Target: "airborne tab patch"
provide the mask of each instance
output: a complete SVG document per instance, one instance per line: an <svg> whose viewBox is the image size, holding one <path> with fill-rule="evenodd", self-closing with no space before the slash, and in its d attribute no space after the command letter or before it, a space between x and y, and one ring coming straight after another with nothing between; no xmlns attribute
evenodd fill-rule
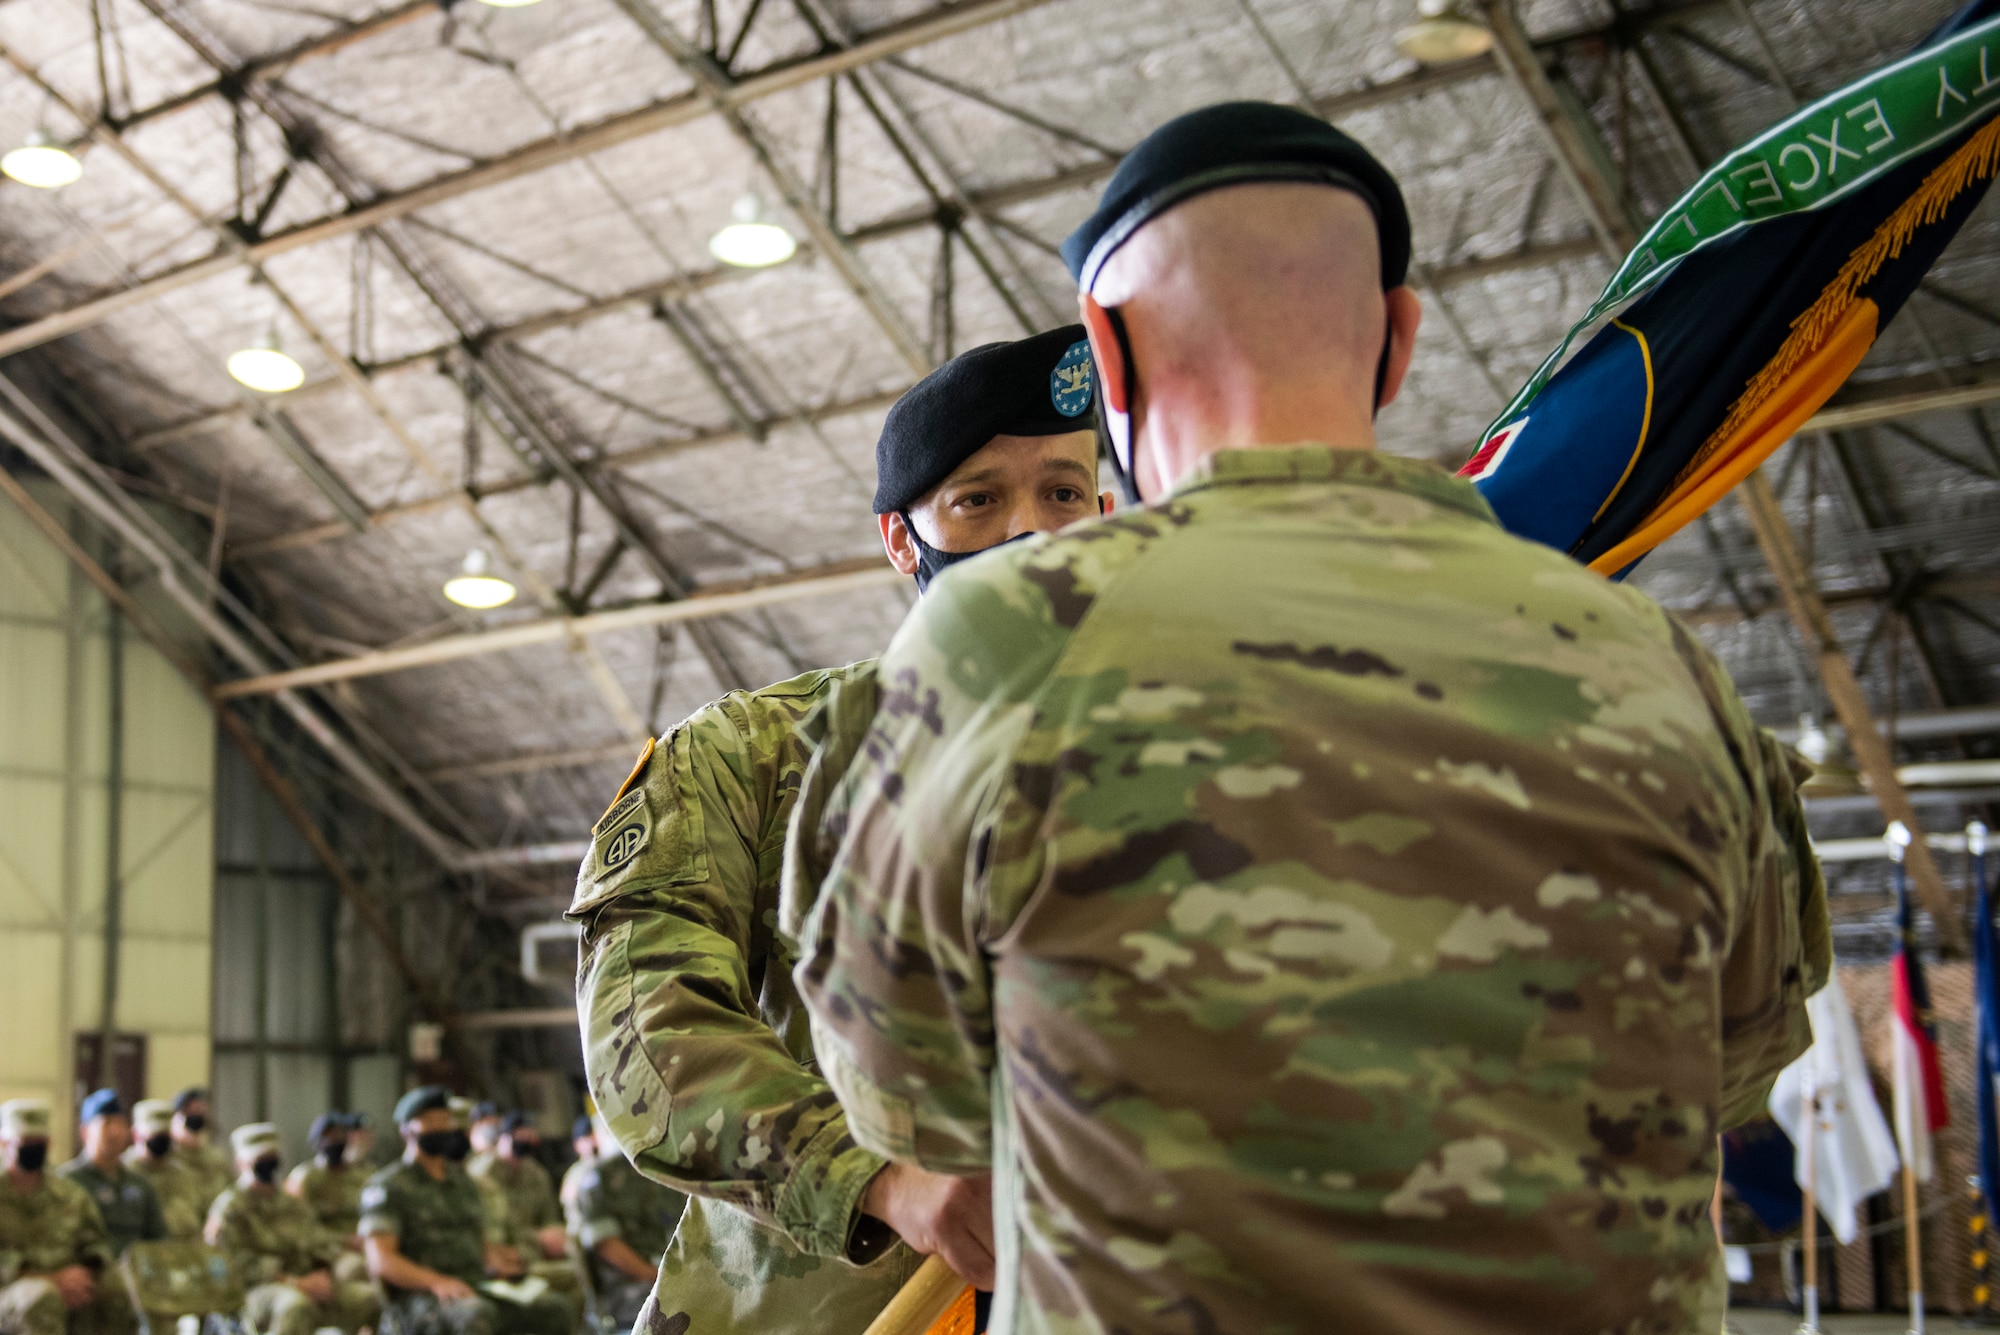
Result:
<svg viewBox="0 0 2000 1335"><path fill-rule="evenodd" d="M601 878L617 871L629 864L650 842L653 822L645 790L639 789L618 800L593 830L593 851L596 877Z"/></svg>

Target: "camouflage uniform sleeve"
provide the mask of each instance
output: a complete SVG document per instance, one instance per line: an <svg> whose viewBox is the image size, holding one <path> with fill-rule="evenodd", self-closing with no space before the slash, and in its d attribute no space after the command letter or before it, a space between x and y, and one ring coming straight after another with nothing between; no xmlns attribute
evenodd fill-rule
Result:
<svg viewBox="0 0 2000 1335"><path fill-rule="evenodd" d="M795 738L760 736L727 700L695 714L652 752L639 786L613 804L613 818L600 824L571 915L585 923L579 989L592 1093L633 1163L647 1176L678 1190L727 1202L780 1230L809 1255L846 1257L853 1239L861 1194L884 1160L856 1144L827 1082L806 1068L766 1022L757 1003L764 970L787 964L758 908L759 862L777 782L789 781L771 757ZM617 815L635 797L644 809L644 837L621 865L591 876L634 815Z"/></svg>
<svg viewBox="0 0 2000 1335"><path fill-rule="evenodd" d="M877 708L847 772L825 797L817 834L826 872L811 902L796 871L786 901L800 939L796 982L813 1015L816 1048L860 1142L892 1158L944 1173L979 1173L991 1169L991 1086L995 1049L985 941L1004 930L1007 909L1041 874L1043 812L1019 798L1012 771L1013 752L1036 718L1036 700L1075 624L1057 605L1080 616L1089 598L1042 597L1043 576L1071 592L1073 570L1034 571L1036 543L966 564L938 582L907 620L877 669Z"/></svg>
<svg viewBox="0 0 2000 1335"><path fill-rule="evenodd" d="M402 1231L402 1221L390 1182L371 1182L364 1189L360 1199L360 1216L357 1228L358 1234L365 1237L377 1235L398 1238Z"/></svg>
<svg viewBox="0 0 2000 1335"><path fill-rule="evenodd" d="M1717 947L1723 957L1719 974L1722 1049L1720 1113L1724 1129L1760 1116L1777 1074L1812 1044L1804 1002L1826 984L1832 969L1831 931L1823 873L1813 852L1797 784L1811 772L1808 765L1751 720L1724 668L1677 623L1676 641L1702 687L1735 762L1744 797L1739 898L1729 909L1730 937Z"/></svg>
<svg viewBox="0 0 2000 1335"><path fill-rule="evenodd" d="M579 1182L575 1200L576 1236L586 1251L592 1251L605 1240L623 1235L622 1226L611 1208L602 1174L594 1168L587 1171Z"/></svg>
<svg viewBox="0 0 2000 1335"><path fill-rule="evenodd" d="M214 1222L211 1244L223 1252L246 1289L274 1281L280 1272L279 1257L254 1249L241 1209L232 1208L237 1200L236 1191L229 1190L218 1197L211 1207L211 1217Z"/></svg>

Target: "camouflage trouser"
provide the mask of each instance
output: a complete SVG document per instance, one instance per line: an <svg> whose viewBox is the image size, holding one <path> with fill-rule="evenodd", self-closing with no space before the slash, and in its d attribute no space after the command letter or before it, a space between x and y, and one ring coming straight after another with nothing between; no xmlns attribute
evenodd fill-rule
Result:
<svg viewBox="0 0 2000 1335"><path fill-rule="evenodd" d="M580 1294L580 1283L573 1264L566 1259L544 1259L530 1262L525 1269L528 1275L542 1278L554 1289L566 1294Z"/></svg>
<svg viewBox="0 0 2000 1335"><path fill-rule="evenodd" d="M321 1327L336 1327L351 1334L364 1326L373 1326L380 1307L372 1285L353 1283L336 1283L332 1301L322 1306L292 1285L276 1283L258 1286L249 1293L243 1313L255 1335L311 1335Z"/></svg>
<svg viewBox="0 0 2000 1335"><path fill-rule="evenodd" d="M482 1296L445 1302L426 1292L403 1292L389 1299L385 1312L385 1326L393 1322L393 1335L574 1335L579 1310L574 1298L549 1292L528 1305Z"/></svg>
<svg viewBox="0 0 2000 1335"><path fill-rule="evenodd" d="M335 1280L339 1282L352 1282L366 1284L370 1282L365 1255L359 1252L343 1252L333 1264L332 1273Z"/></svg>
<svg viewBox="0 0 2000 1335"><path fill-rule="evenodd" d="M54 1283L46 1278L25 1278L0 1289L0 1335L128 1335L137 1328L126 1293L115 1275L100 1275L93 1301L74 1312L69 1311Z"/></svg>

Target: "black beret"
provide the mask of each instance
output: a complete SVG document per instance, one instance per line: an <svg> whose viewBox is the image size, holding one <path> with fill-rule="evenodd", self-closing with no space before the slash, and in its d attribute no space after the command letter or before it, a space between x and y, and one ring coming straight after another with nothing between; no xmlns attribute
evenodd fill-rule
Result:
<svg viewBox="0 0 2000 1335"><path fill-rule="evenodd" d="M501 1134L510 1134L523 1128L533 1131L537 1130L532 1118L523 1111L515 1110L508 1112L501 1121Z"/></svg>
<svg viewBox="0 0 2000 1335"><path fill-rule="evenodd" d="M1094 376L1086 332L1081 325L1069 325L1018 341L987 344L962 353L930 373L890 407L876 448L878 484L872 507L877 514L900 513L998 435L1043 436L1094 429Z"/></svg>
<svg viewBox="0 0 2000 1335"><path fill-rule="evenodd" d="M571 1134L572 1140L595 1136L595 1124L588 1115L577 1117L573 1122Z"/></svg>
<svg viewBox="0 0 2000 1335"><path fill-rule="evenodd" d="M126 1115L127 1111L116 1091L110 1088L102 1088L93 1092L82 1101L78 1120L82 1123L87 1123L107 1115Z"/></svg>
<svg viewBox="0 0 2000 1335"><path fill-rule="evenodd" d="M178 1092L173 1101L173 1108L176 1113L184 1112L194 1102L207 1102L207 1091L200 1087L190 1087Z"/></svg>
<svg viewBox="0 0 2000 1335"><path fill-rule="evenodd" d="M348 1116L340 1111L327 1111L315 1118L309 1127L308 1142L315 1147L322 1147L329 1133L338 1131L344 1135L350 1124Z"/></svg>
<svg viewBox="0 0 2000 1335"><path fill-rule="evenodd" d="M490 1101L481 1101L474 1104L471 1111L472 1120L485 1120L499 1118L500 1112L497 1103Z"/></svg>
<svg viewBox="0 0 2000 1335"><path fill-rule="evenodd" d="M1080 289L1087 292L1107 259L1147 221L1200 193L1229 186L1282 181L1320 182L1358 194L1374 210L1380 242L1383 290L1403 284L1410 260L1410 224L1402 194L1393 176L1359 143L1321 119L1294 108L1263 102L1231 102L1208 107L1179 116L1152 132L1124 157L1102 195L1098 209L1063 242L1060 252Z"/></svg>
<svg viewBox="0 0 2000 1335"><path fill-rule="evenodd" d="M395 1106L393 1116L400 1127L432 1110L449 1108L450 1094L443 1086L427 1085L410 1090L399 1099Z"/></svg>
<svg viewBox="0 0 2000 1335"><path fill-rule="evenodd" d="M367 1130L373 1128L372 1118L364 1111L356 1111L346 1115L345 1120L346 1127L351 1130Z"/></svg>

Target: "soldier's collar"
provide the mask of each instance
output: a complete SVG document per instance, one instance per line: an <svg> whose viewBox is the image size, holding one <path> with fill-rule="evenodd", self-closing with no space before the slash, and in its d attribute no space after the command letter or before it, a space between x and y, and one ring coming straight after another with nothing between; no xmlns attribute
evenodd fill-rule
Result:
<svg viewBox="0 0 2000 1335"><path fill-rule="evenodd" d="M1411 494L1497 525L1497 517L1473 484L1425 461L1386 454L1378 450L1335 449L1316 445L1302 445L1290 448L1226 449L1204 457L1173 489L1174 497L1216 486L1261 483L1333 482L1374 487Z"/></svg>

